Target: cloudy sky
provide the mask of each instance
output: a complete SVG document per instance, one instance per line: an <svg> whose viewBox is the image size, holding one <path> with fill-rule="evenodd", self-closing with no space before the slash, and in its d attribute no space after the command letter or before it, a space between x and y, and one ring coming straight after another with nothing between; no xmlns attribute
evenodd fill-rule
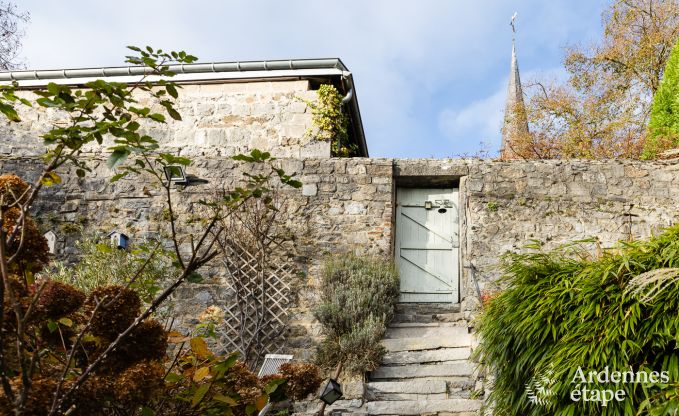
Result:
<svg viewBox="0 0 679 416"><path fill-rule="evenodd" d="M48 1L22 0L14 2L31 14L31 22L26 27L23 54L29 69L113 66L122 64L126 44L143 45L190 52L205 62L222 61L340 57L353 73L371 157L445 157L476 153L482 150L497 152L511 53L511 32L509 21L514 11L518 12L517 50L523 80L564 76L560 68L564 46L589 43L601 36L601 11L611 1L595 0L342 0L224 0L220 1L138 0L97 1L93 0Z"/></svg>

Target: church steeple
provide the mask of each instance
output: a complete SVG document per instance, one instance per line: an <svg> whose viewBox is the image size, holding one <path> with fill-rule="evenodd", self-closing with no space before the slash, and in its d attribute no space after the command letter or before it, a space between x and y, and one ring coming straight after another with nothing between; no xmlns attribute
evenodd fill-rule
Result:
<svg viewBox="0 0 679 416"><path fill-rule="evenodd" d="M504 121L502 131L502 142L500 155L501 159L515 159L520 158L517 140L525 136L529 133L526 112L520 78L515 45L515 27L514 22L518 13L514 13L511 20L511 24L513 33L512 42L512 51L510 72L506 102Z"/></svg>

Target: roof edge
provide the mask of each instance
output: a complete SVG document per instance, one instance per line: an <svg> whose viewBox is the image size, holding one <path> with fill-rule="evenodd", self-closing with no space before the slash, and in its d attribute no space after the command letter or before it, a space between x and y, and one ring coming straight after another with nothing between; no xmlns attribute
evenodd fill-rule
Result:
<svg viewBox="0 0 679 416"><path fill-rule="evenodd" d="M231 73L243 73L246 79L245 73L257 71L286 71L324 69L333 69L348 73L347 68L339 58L324 58L322 59L302 59L280 60L248 61L200 63L169 65L169 70L177 74ZM38 70L5 71L0 72L0 82L23 81L58 80L77 78L107 77L141 76L152 74L152 68L144 66L120 66L118 67L82 68L66 69Z"/></svg>

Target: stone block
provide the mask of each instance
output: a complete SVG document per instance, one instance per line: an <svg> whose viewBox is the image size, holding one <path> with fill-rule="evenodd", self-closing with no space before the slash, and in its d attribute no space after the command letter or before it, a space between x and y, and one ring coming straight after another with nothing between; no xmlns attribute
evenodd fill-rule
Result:
<svg viewBox="0 0 679 416"><path fill-rule="evenodd" d="M318 192L318 188L316 184L312 183L313 184L304 184L302 187L302 195L307 196L316 196Z"/></svg>

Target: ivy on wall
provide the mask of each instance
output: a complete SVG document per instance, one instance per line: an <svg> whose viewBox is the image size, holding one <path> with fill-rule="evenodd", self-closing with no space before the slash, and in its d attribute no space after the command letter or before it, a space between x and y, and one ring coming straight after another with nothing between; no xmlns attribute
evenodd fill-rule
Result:
<svg viewBox="0 0 679 416"><path fill-rule="evenodd" d="M318 140L331 141L331 152L332 156L343 157L350 157L358 154L358 148L355 143L350 143L348 134L349 118L347 114L343 112L342 105L342 99L344 98L333 85L327 84L322 84L317 92L317 101L303 100L311 109L314 128L308 130L306 134Z"/></svg>

